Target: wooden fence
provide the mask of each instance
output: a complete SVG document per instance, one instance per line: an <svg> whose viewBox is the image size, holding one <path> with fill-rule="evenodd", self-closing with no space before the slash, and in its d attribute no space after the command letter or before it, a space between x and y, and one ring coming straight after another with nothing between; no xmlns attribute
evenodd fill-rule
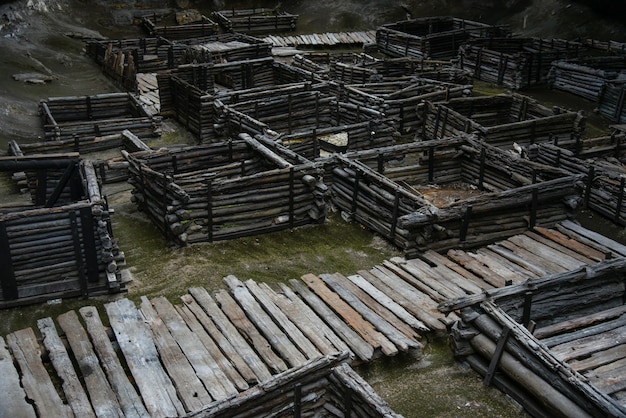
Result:
<svg viewBox="0 0 626 418"><path fill-rule="evenodd" d="M77 96L53 97L41 101L39 106L45 133L45 139L60 141L65 140L84 141L99 137L121 133L125 130L129 130L141 138L160 136L161 120L160 116L150 116L134 94L128 93L109 93L90 96Z"/></svg>
<svg viewBox="0 0 626 418"><path fill-rule="evenodd" d="M198 242L210 242L286 229L307 224L322 223L326 216L325 187L321 180L320 169L303 159L284 158L261 144L250 136L242 134L241 139L172 151L149 152L130 154L122 152L130 166L131 182L134 187L133 199L163 233L169 239L180 245Z"/></svg>
<svg viewBox="0 0 626 418"><path fill-rule="evenodd" d="M568 206L577 207L579 191L577 187L580 177L571 175L566 171L517 159L498 149L478 144L467 138L446 140L427 141L349 153L345 156L334 156L330 164L333 204L344 213L344 217L354 219L385 237L402 249L408 257L414 257L420 250L475 246L522 232L535 225L551 225L566 218L571 211Z"/></svg>
<svg viewBox="0 0 626 418"><path fill-rule="evenodd" d="M599 113L610 121L617 123L626 123L626 108L625 104L626 100L626 80L616 80L605 83L599 95L597 108Z"/></svg>
<svg viewBox="0 0 626 418"><path fill-rule="evenodd" d="M571 60L560 60L552 63L551 69L548 75L548 82L551 88L562 90L595 102L597 102L606 83L621 77L626 77L626 56L607 56L605 57L587 57L583 59Z"/></svg>
<svg viewBox="0 0 626 418"><path fill-rule="evenodd" d="M212 16L227 32L252 33L271 33L291 31L295 30L298 16L287 12L283 12L276 9L256 8L252 9L240 9L222 10L213 12Z"/></svg>
<svg viewBox="0 0 626 418"><path fill-rule="evenodd" d="M107 202L101 195L93 166L88 162L80 162L76 153L35 158L31 157L0 157L0 170L32 172L36 181L32 205L0 207L0 244L3 256L0 261L0 308L35 303L57 298L96 295L124 291L125 287L119 267L124 265L124 257L113 238ZM62 173L60 178L53 173Z"/></svg>
<svg viewBox="0 0 626 418"><path fill-rule="evenodd" d="M199 16L199 20L187 23L181 23L172 21L171 25L167 24L168 16L162 16L155 14L143 16L141 20L144 27L150 36L155 37L162 37L171 40L177 40L203 37L216 34L219 29L218 24L207 17L203 15Z"/></svg>
<svg viewBox="0 0 626 418"><path fill-rule="evenodd" d="M626 412L623 402L624 387L623 354L624 327L623 323L626 263L624 258L626 247L620 246L621 255L618 259L604 261L594 266L582 266L574 270L559 274L532 278L522 283L476 295L447 301L440 305L440 309L446 312L461 310L461 320L454 325L451 334L455 353L483 376L485 384L496 386L517 400L534 416L624 416ZM599 244L607 240L595 233L591 238ZM563 224L562 228L579 229L571 222ZM586 250L587 257L602 256ZM551 261L557 263L567 263L562 257ZM558 238L559 231L544 231Z"/></svg>
<svg viewBox="0 0 626 418"><path fill-rule="evenodd" d="M479 139L498 147L511 147L513 143L524 145L556 138L568 139L573 135L579 135L584 128L585 120L583 113L563 110L559 108L548 109L532 98L517 94L507 94L494 96L462 98L454 98L445 103L425 103L422 108L424 121L421 137L431 139L452 136L460 132L476 134Z"/></svg>
<svg viewBox="0 0 626 418"><path fill-rule="evenodd" d="M379 51L393 57L406 57L424 59L448 60L456 57L459 47L471 38L508 36L510 32L507 28L500 26L493 26L478 22L450 17L427 17L398 22L381 26L377 30L376 38Z"/></svg>

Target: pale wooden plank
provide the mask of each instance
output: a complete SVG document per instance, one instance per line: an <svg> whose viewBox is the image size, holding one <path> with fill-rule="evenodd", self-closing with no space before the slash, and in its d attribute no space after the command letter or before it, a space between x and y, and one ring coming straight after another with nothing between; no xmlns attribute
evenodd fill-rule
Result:
<svg viewBox="0 0 626 418"><path fill-rule="evenodd" d="M37 418L33 406L26 401L27 396L20 382L20 378L18 372L13 364L13 360L3 337L0 335L0 376L3 376L0 380L0 403L2 410L2 415L7 417L24 418Z"/></svg>
<svg viewBox="0 0 626 418"><path fill-rule="evenodd" d="M472 257L466 252L462 250L452 249L447 252L447 256L468 270L481 277L486 282L496 288L503 287L505 283L504 279L497 274L496 274L488 267L474 257Z"/></svg>
<svg viewBox="0 0 626 418"><path fill-rule="evenodd" d="M623 257L626 256L626 246L615 241L607 237L593 231L587 229L571 221L567 220L560 223L565 228L590 240L599 244L603 247L609 248L618 255Z"/></svg>
<svg viewBox="0 0 626 418"><path fill-rule="evenodd" d="M287 285L283 283L278 283L281 293L276 295L278 301L285 302L283 305L288 305L294 312L294 316L300 316L304 325L301 329L306 327L306 331L314 333L315 335L328 341L332 346L327 354L332 354L338 351L340 352L349 351L354 358L354 354L346 344L324 321L312 308L308 305ZM307 325L310 321L311 325Z"/></svg>
<svg viewBox="0 0 626 418"><path fill-rule="evenodd" d="M74 414L80 417L95 417L96 415L75 370L66 348L58 334L52 318L48 317L37 320L37 324L42 336L44 345L54 368L62 383L62 388L66 399Z"/></svg>
<svg viewBox="0 0 626 418"><path fill-rule="evenodd" d="M216 343L206 331L190 309L186 306L181 306L175 305L174 308L190 329L198 338L202 343L218 366L233 383L239 392L247 390L249 386L245 379L241 376L237 370L224 355Z"/></svg>
<svg viewBox="0 0 626 418"><path fill-rule="evenodd" d="M430 262L436 264L442 274L451 274L447 272L453 272L459 278L456 280L463 280L471 282L482 291L484 289L493 289L492 285L483 280L478 276L474 274L449 258L432 250L427 250L423 255L424 258ZM445 267L445 270L442 268Z"/></svg>
<svg viewBox="0 0 626 418"><path fill-rule="evenodd" d="M528 262L543 269L549 274L563 273L571 270L564 267L556 262L540 256L534 253L529 249L516 244L509 240L504 240L496 244L507 249L521 257L522 257Z"/></svg>
<svg viewBox="0 0 626 418"><path fill-rule="evenodd" d="M510 261L531 272L538 277L543 277L548 275L548 272L542 268L536 266L507 248L503 247L498 244L492 244L487 246L490 250Z"/></svg>
<svg viewBox="0 0 626 418"><path fill-rule="evenodd" d="M514 275L507 275L506 279L512 280L513 283L520 283L532 278L540 277L531 271L526 269L519 265L511 261L499 254L486 247L477 249L477 254L482 254L490 259L500 264L504 269L508 269Z"/></svg>
<svg viewBox="0 0 626 418"><path fill-rule="evenodd" d="M573 330L585 326L592 325L612 319L616 318L626 313L626 305L622 305L591 314L563 321L536 329L533 334L536 338L541 339Z"/></svg>
<svg viewBox="0 0 626 418"><path fill-rule="evenodd" d="M402 306L361 276L362 275L351 275L346 278L349 280L369 295L375 300L382 305L415 330L427 332L431 330L420 320L415 317Z"/></svg>
<svg viewBox="0 0 626 418"><path fill-rule="evenodd" d="M551 352L558 358L563 361L568 361L585 357L597 352L622 344L626 344L626 326L624 326L604 333L600 335L594 335L551 347Z"/></svg>
<svg viewBox="0 0 626 418"><path fill-rule="evenodd" d="M265 364L242 336L234 325L211 297L206 289L202 288L191 288L189 291L193 298L203 309L211 319L215 325L228 340L236 351L241 354L241 356L248 366L254 373L259 382L268 381L272 377L271 373Z"/></svg>
<svg viewBox="0 0 626 418"><path fill-rule="evenodd" d="M315 294L303 283L292 278L289 282L292 287L306 302L342 339L345 344L351 348L352 352L360 359L364 361L369 361L373 358L374 352L374 347L370 344L351 328L320 298Z"/></svg>
<svg viewBox="0 0 626 418"><path fill-rule="evenodd" d="M574 270L581 266L588 264L557 250L547 245L533 239L529 236L525 235L517 235L510 238L507 240L517 245L540 257L545 258L567 270Z"/></svg>
<svg viewBox="0 0 626 418"><path fill-rule="evenodd" d="M603 365L608 364L626 356L626 344L621 344L604 350L593 353L591 356L578 360L573 360L568 362L569 366L576 371L581 372L599 367Z"/></svg>
<svg viewBox="0 0 626 418"><path fill-rule="evenodd" d="M394 355L398 353L398 348L382 334L378 331L356 311L348 304L344 301L334 292L330 290L318 276L311 274L301 276L301 280L331 308L338 315L365 340L375 348L380 348L385 355Z"/></svg>
<svg viewBox="0 0 626 418"><path fill-rule="evenodd" d="M214 400L196 374L189 361L178 344L176 338L172 336L164 323L145 296L142 296L140 309L148 324L152 333L153 339L162 362L172 382L176 388L178 396L185 408L187 412L195 411Z"/></svg>
<svg viewBox="0 0 626 418"><path fill-rule="evenodd" d="M259 305L245 285L234 276L230 275L224 278L224 281L230 289L233 296L239 303L246 314L270 343L273 348L288 362L291 367L297 367L302 365L306 362L306 358L290 340L288 336L281 330L267 313Z"/></svg>
<svg viewBox="0 0 626 418"><path fill-rule="evenodd" d="M69 405L63 403L61 398L57 392L46 369L41 360L41 350L32 328L28 328L11 333L6 336L7 343L21 371L21 383L28 398L34 405L38 416L63 417L69 418L74 416Z"/></svg>
<svg viewBox="0 0 626 418"><path fill-rule="evenodd" d="M262 335L258 329L248 318L245 313L229 293L224 290L220 290L213 295L224 313L238 330L250 341L255 350L264 361L268 368L275 373L286 371L288 367L284 360L273 351L272 344Z"/></svg>
<svg viewBox="0 0 626 418"><path fill-rule="evenodd" d="M323 274L319 276L327 286L364 318L368 322L400 350L406 351L423 347L420 343L406 336L386 320L347 289L342 283L349 282L345 278L340 280L340 274ZM386 342L381 340L381 345Z"/></svg>
<svg viewBox="0 0 626 418"><path fill-rule="evenodd" d="M552 229L548 229L535 226L534 231L551 240L554 242L580 254L585 257L597 262L604 260L606 258L606 254L590 246L586 245L581 242L571 238L559 231Z"/></svg>
<svg viewBox="0 0 626 418"><path fill-rule="evenodd" d="M128 418L148 418L149 415L144 405L135 388L128 378L123 368L101 320L97 310L94 306L87 306L79 309L89 335L113 390L116 394L125 417Z"/></svg>
<svg viewBox="0 0 626 418"><path fill-rule="evenodd" d="M200 340L189 328L184 321L176 311L173 306L166 298L161 296L151 300L152 304L159 315L182 350L198 376L213 398L217 400L223 399L238 392L231 380L227 377L217 364Z"/></svg>
<svg viewBox="0 0 626 418"><path fill-rule="evenodd" d="M104 305L117 341L136 383L145 405L151 416L156 417L168 417L185 414L184 408L169 377L161 365L156 347L142 316L130 300L125 298Z"/></svg>
<svg viewBox="0 0 626 418"><path fill-rule="evenodd" d="M244 284L257 301L262 305L265 310L273 319L275 323L279 325L284 332L299 349L304 354L307 359L312 359L321 356L321 352L316 347L274 302L268 294L253 280L247 280Z"/></svg>
<svg viewBox="0 0 626 418"><path fill-rule="evenodd" d="M429 265L420 260L409 260L399 257L394 257L389 260L410 274L401 277L414 287L427 294L433 299L439 302L445 299L449 299L459 297L466 294L463 290L447 282L438 280L432 277L433 273L430 269Z"/></svg>
<svg viewBox="0 0 626 418"><path fill-rule="evenodd" d="M585 264L590 265L596 264L599 260L594 260L569 248L566 247L557 242L539 234L531 231L527 231L523 234L534 240L552 248L559 253L565 254Z"/></svg>
<svg viewBox="0 0 626 418"><path fill-rule="evenodd" d="M520 268L514 270L509 268L510 264L504 264L509 261L488 249L480 249L474 253L468 252L467 254L475 259L487 267L491 271L501 278L502 280L500 287L504 287L507 281L511 281L513 284L522 282L525 277L519 274Z"/></svg>

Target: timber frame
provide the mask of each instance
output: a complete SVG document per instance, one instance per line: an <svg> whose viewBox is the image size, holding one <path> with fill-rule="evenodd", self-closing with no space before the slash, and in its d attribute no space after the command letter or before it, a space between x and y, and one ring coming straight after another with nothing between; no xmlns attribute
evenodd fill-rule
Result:
<svg viewBox="0 0 626 418"><path fill-rule="evenodd" d="M75 153L42 156L14 157L0 157L0 170L13 172L20 171L25 172L32 195L33 205L7 206L0 208L0 244L3 254L0 271L0 307L8 307L35 303L57 298L98 295L126 291L119 267L125 265L124 256L113 237L107 200L100 193L100 189L93 166L90 162L81 161Z"/></svg>
<svg viewBox="0 0 626 418"><path fill-rule="evenodd" d="M212 16L226 32L236 32L249 34L260 33L273 33L295 31L297 20L299 16L286 12L275 9L258 8L248 9L233 9L227 10L213 11Z"/></svg>

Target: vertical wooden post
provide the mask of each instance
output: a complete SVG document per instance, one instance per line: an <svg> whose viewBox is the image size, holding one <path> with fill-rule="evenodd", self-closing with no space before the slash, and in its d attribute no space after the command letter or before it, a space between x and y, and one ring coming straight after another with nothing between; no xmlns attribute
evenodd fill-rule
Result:
<svg viewBox="0 0 626 418"><path fill-rule="evenodd" d="M536 188L532 190L531 212L530 214L529 225L529 229L534 229L536 223L536 219L538 206L538 189Z"/></svg>
<svg viewBox="0 0 626 418"><path fill-rule="evenodd" d="M595 174L595 168L594 166L590 166L588 172L584 198L584 207L587 208L589 203L591 190L592 187Z"/></svg>
<svg viewBox="0 0 626 418"><path fill-rule="evenodd" d="M3 255L0 258L0 278L3 295L3 300L13 300L18 299L18 292L16 280L13 268L9 241L5 221L0 221L0 253Z"/></svg>
<svg viewBox="0 0 626 418"><path fill-rule="evenodd" d="M395 194L394 203L392 214L392 220L390 230L390 234L389 239L393 242L395 238L398 218L399 207L400 195L399 190L396 190Z"/></svg>
<svg viewBox="0 0 626 418"><path fill-rule="evenodd" d="M532 300L533 295L531 291L527 291L524 296L524 303L523 308L522 323L524 327L527 327L530 322L531 318L531 314Z"/></svg>
<svg viewBox="0 0 626 418"><path fill-rule="evenodd" d="M504 326L503 330L498 339L496 346L483 382L485 386L490 386L494 375L496 371L504 350L507 341L511 330L508 326Z"/></svg>
<svg viewBox="0 0 626 418"><path fill-rule="evenodd" d="M89 293L87 280L87 276L85 272L85 266L82 252L81 248L80 237L77 220L76 213L74 210L69 213L70 220L70 224L73 240L75 257L76 261L76 266L79 277L79 281L80 285L81 293L83 297L88 297Z"/></svg>
<svg viewBox="0 0 626 418"><path fill-rule="evenodd" d="M466 209L462 223L460 231L460 241L463 242L466 240L466 237L472 213L472 206L468 206Z"/></svg>
<svg viewBox="0 0 626 418"><path fill-rule="evenodd" d="M434 146L430 146L428 150L428 181L433 183L434 179Z"/></svg>
<svg viewBox="0 0 626 418"><path fill-rule="evenodd" d="M292 165L289 170L289 222L290 228L294 228L294 169Z"/></svg>
<svg viewBox="0 0 626 418"><path fill-rule="evenodd" d="M623 177L621 177L620 182L620 189L616 206L616 212L615 210L614 220L617 224L620 219L621 215L621 210L623 202L624 193L625 181L626 179Z"/></svg>
<svg viewBox="0 0 626 418"><path fill-rule="evenodd" d="M301 418L301 400L302 396L301 392L301 385L302 384L298 383L294 386L294 405L293 414L294 418Z"/></svg>
<svg viewBox="0 0 626 418"><path fill-rule="evenodd" d="M99 281L99 269L96 244L95 241L95 235L93 217L91 207L87 206L80 209L81 229L83 236L83 245L84 249L85 263L87 270L87 275L89 282L96 283Z"/></svg>
<svg viewBox="0 0 626 418"><path fill-rule="evenodd" d="M481 146L480 161L479 172L478 185L478 189L482 191L484 188L483 184L484 180L485 160L486 155L485 148Z"/></svg>
<svg viewBox="0 0 626 418"><path fill-rule="evenodd" d="M357 169L355 172L355 179L353 192L352 201L352 205L351 209L352 215L356 214L357 206L358 190L360 181L360 177L359 172Z"/></svg>
<svg viewBox="0 0 626 418"><path fill-rule="evenodd" d="M212 201L212 181L208 179L207 184L207 215L208 237L208 241L213 243L213 224Z"/></svg>

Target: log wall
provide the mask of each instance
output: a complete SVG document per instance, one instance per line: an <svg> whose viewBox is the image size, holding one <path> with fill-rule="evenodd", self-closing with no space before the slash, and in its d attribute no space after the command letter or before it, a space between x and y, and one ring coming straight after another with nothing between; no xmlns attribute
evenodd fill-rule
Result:
<svg viewBox="0 0 626 418"><path fill-rule="evenodd" d="M607 57L588 57L583 59L573 60L562 60L553 62L548 77L548 82L551 88L568 92L592 101L597 102L606 83L626 74L626 56L609 56Z"/></svg>
<svg viewBox="0 0 626 418"><path fill-rule="evenodd" d="M256 8L252 9L240 9L222 10L213 12L212 16L227 32L252 33L271 33L291 31L295 30L298 16L286 12L282 12L275 9Z"/></svg>
<svg viewBox="0 0 626 418"><path fill-rule="evenodd" d="M163 18L154 14L151 16L146 16L142 17L142 24L150 36L155 37L159 36L171 40L176 40L203 37L216 34L219 29L218 24L205 16L201 16L200 22L194 22L186 24L175 24L171 25L163 24Z"/></svg>
<svg viewBox="0 0 626 418"><path fill-rule="evenodd" d="M617 123L626 123L626 108L625 104L626 98L626 81L622 80L617 80L605 83L599 95L597 108L599 113L610 121Z"/></svg>
<svg viewBox="0 0 626 418"><path fill-rule="evenodd" d="M247 135L241 134L242 140L232 141L174 151L152 152L130 154L123 153L130 166L131 182L134 187L133 199L148 215L167 238L180 245L198 242L210 242L286 229L307 224L323 222L326 214L325 187L321 181L321 172L310 163L289 162Z"/></svg>

